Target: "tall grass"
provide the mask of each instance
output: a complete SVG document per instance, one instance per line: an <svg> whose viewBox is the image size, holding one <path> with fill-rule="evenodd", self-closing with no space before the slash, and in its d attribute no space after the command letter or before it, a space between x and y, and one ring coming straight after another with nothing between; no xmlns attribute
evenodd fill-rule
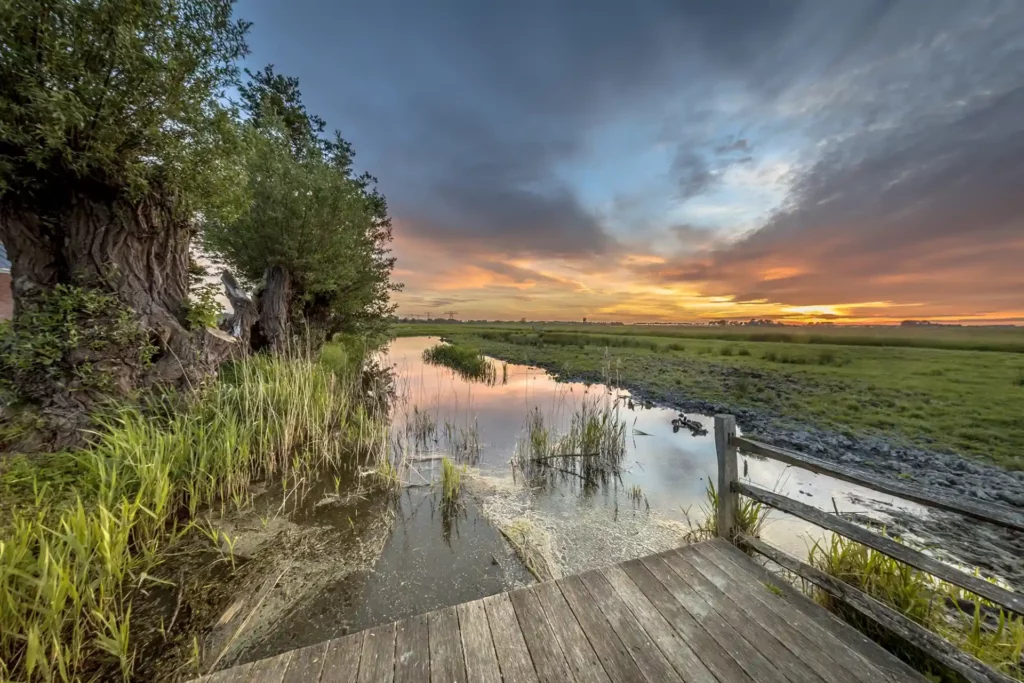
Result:
<svg viewBox="0 0 1024 683"><path fill-rule="evenodd" d="M443 507L450 510L454 510L458 508L460 504L460 497L462 489L462 477L466 469L465 464L461 468L457 466L447 457L442 457L441 481L442 489L442 503Z"/></svg>
<svg viewBox="0 0 1024 683"><path fill-rule="evenodd" d="M122 408L104 418L90 450L64 456L77 476L58 478L29 464L11 469L2 478L2 495L18 497L0 534L0 680L105 680L130 678L136 654L132 616L132 601L153 582L152 570L166 558L167 547L193 529L201 510L210 506L243 506L249 502L249 486L254 480L282 476L300 480L300 474L356 454L367 455L387 444L384 426L367 415L352 385L312 359L258 357L237 361L224 378L179 405Z"/></svg>
<svg viewBox="0 0 1024 683"><path fill-rule="evenodd" d="M565 475L578 477L587 486L603 484L620 475L620 465L626 453L626 425L620 414L618 403L613 403L606 397L590 397L585 395L571 414L567 431L560 433L548 426L543 412L536 406L530 411L524 425L525 434L517 441L513 464L530 478Z"/></svg>
<svg viewBox="0 0 1024 683"><path fill-rule="evenodd" d="M693 523L688 509L682 512L690 529L685 536L686 542L697 542L719 537L717 509L719 505L719 497L715 484L709 480L705 493L705 503L701 504L700 511L703 517L699 522ZM739 503L735 513L737 532L753 537L759 537L768 520L769 508L759 502L740 496Z"/></svg>
<svg viewBox="0 0 1024 683"><path fill-rule="evenodd" d="M896 609L909 618L944 637L958 647L1013 678L1024 681L1024 622L1018 617L1011 617L996 606L985 600L858 543L839 536L832 536L828 541L816 540L809 553L810 563L819 569L857 588ZM816 590L814 594L819 602L890 648L894 648L919 669L926 671L934 667L934 662L921 659L919 653L904 650L900 642L890 642L888 635L823 591Z"/></svg>
<svg viewBox="0 0 1024 683"><path fill-rule="evenodd" d="M465 379L492 383L496 383L496 371L493 365L484 358L476 348L457 344L442 343L425 350L423 354L424 362L435 365L442 365L450 368Z"/></svg>

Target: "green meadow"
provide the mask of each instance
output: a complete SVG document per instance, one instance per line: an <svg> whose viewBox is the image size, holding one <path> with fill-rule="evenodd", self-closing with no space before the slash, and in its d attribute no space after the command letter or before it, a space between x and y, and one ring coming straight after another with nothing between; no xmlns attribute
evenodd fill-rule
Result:
<svg viewBox="0 0 1024 683"><path fill-rule="evenodd" d="M474 346L484 353L512 362L538 364L561 373L597 378L606 375L643 390L653 399L669 401L681 396L765 411L780 422L806 424L850 435L883 435L893 442L958 453L1015 470L1024 470L1024 430L1019 427L1024 411L1024 330L956 328L789 328L506 324L408 323L397 327L399 336L440 335Z"/></svg>

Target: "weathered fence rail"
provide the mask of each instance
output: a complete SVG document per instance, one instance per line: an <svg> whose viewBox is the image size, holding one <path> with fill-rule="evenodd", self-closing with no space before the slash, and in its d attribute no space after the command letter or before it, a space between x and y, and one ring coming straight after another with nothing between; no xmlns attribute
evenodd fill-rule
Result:
<svg viewBox="0 0 1024 683"><path fill-rule="evenodd" d="M734 416L719 415L715 418L719 499L717 523L719 534L739 546L762 555L828 593L831 597L901 640L907 645L927 655L972 683L1007 683L1014 680L957 648L951 643L849 584L746 534L737 527L736 516L741 495L804 520L857 542L949 583L963 588L1018 616L1024 616L1024 595L1007 589L939 561L932 557L853 523L839 516L739 480L738 451L764 457L933 508L958 514L1009 529L1024 531L1024 514L1008 506L974 502L912 484L892 481L879 475L737 436Z"/></svg>

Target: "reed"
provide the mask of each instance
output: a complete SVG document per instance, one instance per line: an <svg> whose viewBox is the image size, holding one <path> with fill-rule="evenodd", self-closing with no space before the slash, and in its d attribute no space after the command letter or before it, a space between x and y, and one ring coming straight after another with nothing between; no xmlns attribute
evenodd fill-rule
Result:
<svg viewBox="0 0 1024 683"><path fill-rule="evenodd" d="M881 553L841 536L833 535L829 540L817 540L809 551L809 561L813 566L859 589L947 639L958 647L1000 671L1018 680L1024 680L1024 622L978 596L939 580ZM897 651L919 670L940 673L932 660L923 659L916 651L906 649L900 641L892 641L888 634L850 610L823 591L815 589L813 593L816 600L886 646Z"/></svg>
<svg viewBox="0 0 1024 683"><path fill-rule="evenodd" d="M442 491L442 504L446 509L453 510L458 509L461 504L460 498L462 490L462 477L466 470L466 466L458 467L448 458L443 456L442 461L441 479Z"/></svg>
<svg viewBox="0 0 1024 683"><path fill-rule="evenodd" d="M451 369L465 379L493 384L496 382L496 371L493 365L474 347L448 343L442 343L425 350L423 354L424 362L435 365L442 365Z"/></svg>
<svg viewBox="0 0 1024 683"><path fill-rule="evenodd" d="M353 386L313 359L256 356L237 362L223 378L183 401L169 398L139 407L122 407L102 417L91 449L61 456L61 465L53 470L26 460L0 476L0 496L14 501L0 530L0 680L129 680L136 661L132 602L155 581L152 574L172 543L196 529L201 509L248 505L250 482L277 477L298 483L315 469L351 457L372 457L386 437L385 426L367 414ZM62 471L73 470L74 477L56 475Z"/></svg>
<svg viewBox="0 0 1024 683"><path fill-rule="evenodd" d="M684 510L683 514L690 529L685 536L686 542L697 542L714 538L719 536L717 517L719 498L715 484L709 480L705 494L705 501L700 508L702 519L695 523L690 517L689 510ZM768 520L769 508L759 502L740 496L739 505L737 509L735 518L738 532L754 537L759 537Z"/></svg>

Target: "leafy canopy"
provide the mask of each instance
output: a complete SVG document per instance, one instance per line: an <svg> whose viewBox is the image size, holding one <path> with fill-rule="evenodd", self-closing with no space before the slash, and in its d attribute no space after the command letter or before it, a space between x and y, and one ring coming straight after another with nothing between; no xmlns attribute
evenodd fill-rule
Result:
<svg viewBox="0 0 1024 683"><path fill-rule="evenodd" d="M380 325L393 310L389 295L395 288L390 279L394 259L390 256L391 226L385 198L375 189L376 179L367 174L356 176L353 169L354 150L337 132L332 140L322 137L327 124L319 117L308 112L302 102L298 79L277 74L271 65L256 73L246 70L251 80L239 88L247 115L248 166L246 172L250 202L248 212L236 220L210 220L205 229L206 247L236 269L240 276L251 283L259 283L267 267L284 266L293 280L293 311L324 332L357 331Z"/></svg>
<svg viewBox="0 0 1024 683"><path fill-rule="evenodd" d="M366 322L389 314L390 273L393 263L388 250L391 234L385 199L362 178L354 178L340 170L328 156L308 153L298 159L293 153L291 129L278 117L260 127L250 126L247 135L249 149L247 174L251 208L235 221L210 220L203 229L207 248L237 270L242 279L258 284L268 266L284 266L291 274L295 299L293 307L331 332L357 328Z"/></svg>
<svg viewBox="0 0 1024 683"><path fill-rule="evenodd" d="M232 18L233 0L7 0L0 4L0 196L6 201L39 201L39 196L64 190L108 188L138 197L157 190L184 202L225 201L239 172L231 161L236 120L221 101L225 87L237 81L235 61L247 51L244 39L249 24Z"/></svg>

